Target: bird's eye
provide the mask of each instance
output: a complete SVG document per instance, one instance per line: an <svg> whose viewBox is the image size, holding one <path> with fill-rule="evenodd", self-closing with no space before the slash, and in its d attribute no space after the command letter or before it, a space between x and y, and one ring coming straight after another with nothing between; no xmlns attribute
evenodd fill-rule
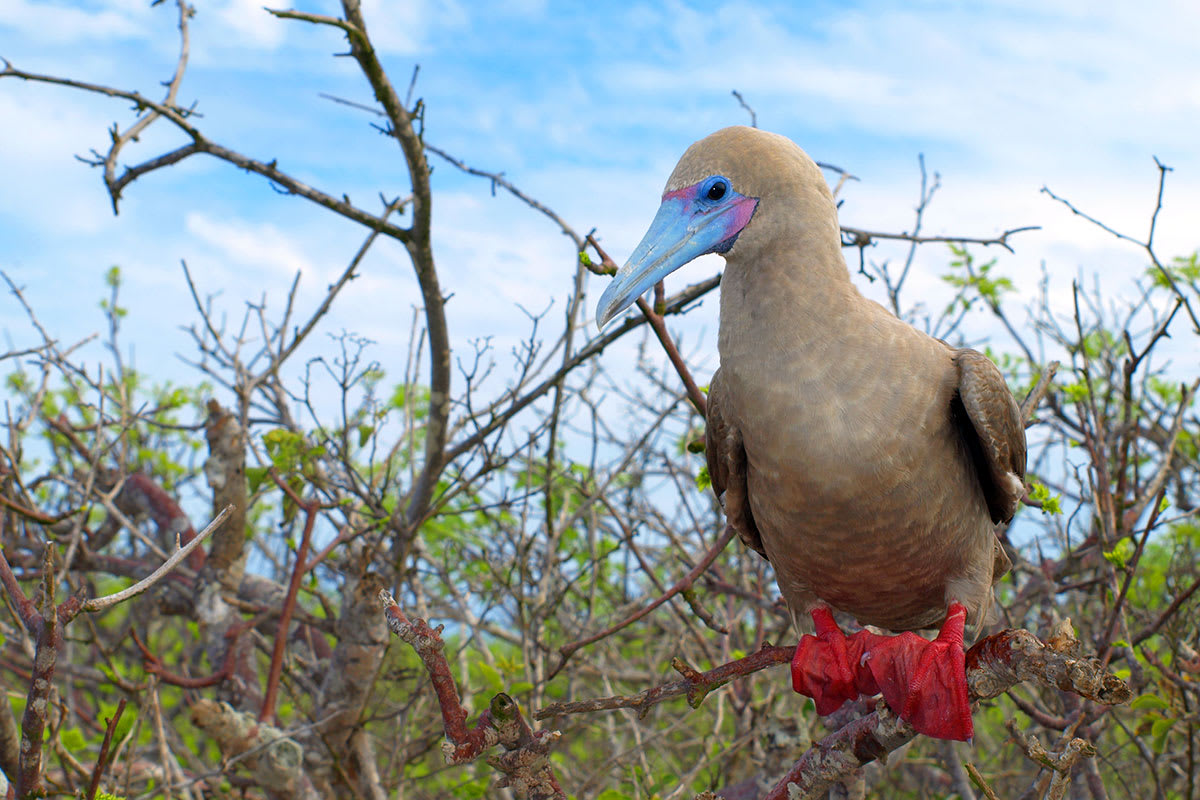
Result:
<svg viewBox="0 0 1200 800"><path fill-rule="evenodd" d="M724 197L728 188L727 182L721 181L717 181L709 188L706 194L707 198L712 201L718 201Z"/></svg>

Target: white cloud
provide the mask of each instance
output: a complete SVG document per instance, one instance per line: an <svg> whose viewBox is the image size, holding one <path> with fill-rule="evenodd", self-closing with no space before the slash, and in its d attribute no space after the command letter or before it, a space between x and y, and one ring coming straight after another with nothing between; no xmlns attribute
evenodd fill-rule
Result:
<svg viewBox="0 0 1200 800"><path fill-rule="evenodd" d="M427 38L434 29L454 29L464 26L470 20L465 10L458 2L432 2L428 0L408 0L398 3L393 0L363 0L363 12L372 40L379 52L410 55L426 51Z"/></svg>
<svg viewBox="0 0 1200 800"><path fill-rule="evenodd" d="M224 4L207 9L208 13L213 13L224 27L227 33L232 33L236 44L270 51L278 48L284 43L289 25L304 24L279 20L265 10L263 0L227 0ZM223 49L231 43L223 36L220 41Z"/></svg>
<svg viewBox="0 0 1200 800"><path fill-rule="evenodd" d="M300 272L302 279L321 281L328 277L328 269L319 267L301 248L297 231L286 231L270 223L255 223L238 220L217 220L201 212L189 212L185 217L185 229L221 257L233 274L244 273L235 267L249 268L255 271L275 273L276 277L290 277Z"/></svg>
<svg viewBox="0 0 1200 800"><path fill-rule="evenodd" d="M86 104L67 102L62 92L46 93L44 87L26 86L20 92L0 92L0 146L0 214L18 222L24 233L39 236L93 233L101 229L112 215L100 174L74 159L73 155L88 155L91 147L102 145L107 121ZM5 82L0 89L17 88L16 82Z"/></svg>

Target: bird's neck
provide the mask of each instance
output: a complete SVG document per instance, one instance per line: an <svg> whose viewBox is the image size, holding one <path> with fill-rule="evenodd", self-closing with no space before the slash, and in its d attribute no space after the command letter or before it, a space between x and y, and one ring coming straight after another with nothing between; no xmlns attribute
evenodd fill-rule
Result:
<svg viewBox="0 0 1200 800"><path fill-rule="evenodd" d="M793 231L791 236L774 238L774 242L786 242L786 246L732 254L728 261L721 287L719 346L722 364L762 364L768 374L776 361L779 369L794 369L835 348L845 338L844 333L858 322L856 312L864 300L850 280L834 225L833 231L821 230Z"/></svg>

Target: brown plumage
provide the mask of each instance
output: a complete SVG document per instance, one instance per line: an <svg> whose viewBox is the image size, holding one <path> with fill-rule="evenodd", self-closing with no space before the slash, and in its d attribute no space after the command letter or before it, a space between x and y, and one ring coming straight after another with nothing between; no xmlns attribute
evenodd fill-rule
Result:
<svg viewBox="0 0 1200 800"><path fill-rule="evenodd" d="M737 191L761 201L729 252L721 290L719 350L722 365L712 379L708 399L707 458L715 492L723 495L728 518L743 540L770 560L798 627L809 627L808 613L819 600L853 615L861 622L899 631L928 627L941 621L951 599L965 604L972 621L987 617L994 583L1009 567L994 534L994 524L1011 519L1022 495L1027 445L1017 406L996 366L975 350L956 349L911 327L856 291L842 257L834 201L819 169L800 148L782 136L742 127L722 130L689 147L667 184L667 193L717 173L728 177Z"/></svg>

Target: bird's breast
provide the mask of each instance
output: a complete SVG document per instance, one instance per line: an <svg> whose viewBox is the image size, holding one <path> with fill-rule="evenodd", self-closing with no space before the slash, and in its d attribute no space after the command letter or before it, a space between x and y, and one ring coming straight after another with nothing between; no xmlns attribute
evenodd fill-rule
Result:
<svg viewBox="0 0 1200 800"><path fill-rule="evenodd" d="M747 456L748 486L753 516L786 597L788 585L805 586L827 602L855 614L862 621L896 629L926 624L931 614L944 613L945 587L975 558L990 527L980 489L948 410L958 381L947 350L939 346L909 351L884 336L875 338L875 347L840 347L822 357L770 363L771 355L762 353L759 363L767 366L746 375L722 365L723 379L737 385L738 415Z"/></svg>

